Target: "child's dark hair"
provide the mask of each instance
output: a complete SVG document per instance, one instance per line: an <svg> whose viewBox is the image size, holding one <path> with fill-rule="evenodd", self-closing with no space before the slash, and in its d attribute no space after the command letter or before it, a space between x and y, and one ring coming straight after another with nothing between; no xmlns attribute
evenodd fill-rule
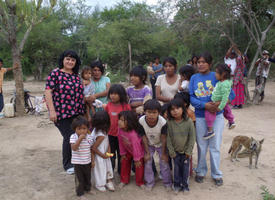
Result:
<svg viewBox="0 0 275 200"><path fill-rule="evenodd" d="M0 63L4 64L3 63L3 61L0 57Z"/></svg>
<svg viewBox="0 0 275 200"><path fill-rule="evenodd" d="M224 77L223 77L226 81L226 79L230 79L231 78L230 73L231 75L231 68L226 64L218 64L216 67L216 69L221 76L224 72Z"/></svg>
<svg viewBox="0 0 275 200"><path fill-rule="evenodd" d="M147 77L147 71L142 67L144 66L140 65L135 67L130 71L130 77L132 76L136 76L140 78L140 79L143 83L144 84L146 83Z"/></svg>
<svg viewBox="0 0 275 200"><path fill-rule="evenodd" d="M198 57L198 61L200 58L204 58L207 64L208 63L210 66L212 63L213 59L210 53L208 52L203 52L205 53L201 53Z"/></svg>
<svg viewBox="0 0 275 200"><path fill-rule="evenodd" d="M159 114L161 111L161 106L159 102L155 99L149 99L151 100L147 100L144 105L144 112L147 110L158 110Z"/></svg>
<svg viewBox="0 0 275 200"><path fill-rule="evenodd" d="M89 125L89 122L82 116L80 115L75 118L74 119L72 122L72 125L71 126L74 131L76 131L76 128L81 126L83 125L87 126L88 129Z"/></svg>
<svg viewBox="0 0 275 200"><path fill-rule="evenodd" d="M88 71L92 71L91 67L87 66L84 66L81 72L81 78L84 79L84 73L86 73Z"/></svg>
<svg viewBox="0 0 275 200"><path fill-rule="evenodd" d="M127 128L126 126L127 131L129 131L133 130L138 131L138 118L136 113L132 111L123 111L119 113L118 118L120 119L122 116L127 123Z"/></svg>
<svg viewBox="0 0 275 200"><path fill-rule="evenodd" d="M179 70L179 74L186 78L189 82L190 80L192 75L195 74L195 70L193 66L188 65L181 67Z"/></svg>
<svg viewBox="0 0 275 200"><path fill-rule="evenodd" d="M166 62L168 62L172 64L175 68L176 71L177 66L177 62L175 58L171 57L166 57L163 62L163 66L165 66Z"/></svg>
<svg viewBox="0 0 275 200"><path fill-rule="evenodd" d="M168 109L169 103L165 103L167 104L163 104L161 108L161 114L160 112L161 116L164 116L165 113Z"/></svg>
<svg viewBox="0 0 275 200"><path fill-rule="evenodd" d="M106 133L109 131L110 125L110 118L107 112L105 111L99 111L95 113L92 118L92 127L96 129L97 131L100 130Z"/></svg>
<svg viewBox="0 0 275 200"><path fill-rule="evenodd" d="M193 55L191 59L192 63L192 64L196 64L194 63L194 59L195 57L198 61L198 57L195 55Z"/></svg>
<svg viewBox="0 0 275 200"><path fill-rule="evenodd" d="M100 60L96 60L92 62L90 66L93 70L95 67L98 67L103 75L105 70L105 69L101 61Z"/></svg>
<svg viewBox="0 0 275 200"><path fill-rule="evenodd" d="M173 106L178 108L181 107L183 109L182 116L183 119L186 120L188 119L187 112L187 111L182 100L178 98L171 100L171 103L170 101L167 111L169 121L170 120L175 118L171 115L171 111Z"/></svg>
<svg viewBox="0 0 275 200"><path fill-rule="evenodd" d="M120 98L119 102L121 103L119 104L126 104L128 103L128 99L126 91L124 87L120 84L112 84L108 92L108 99L110 99L110 95L113 94L118 94Z"/></svg>
<svg viewBox="0 0 275 200"><path fill-rule="evenodd" d="M58 61L59 67L59 69L61 69L65 66L63 66L63 62L65 57L70 57L76 59L76 62L74 68L71 70L76 74L78 74L81 63L81 61L79 57L75 51L71 50L67 50L63 52L60 56Z"/></svg>
<svg viewBox="0 0 275 200"><path fill-rule="evenodd" d="M182 100L186 105L186 108L189 108L190 104L190 94L187 92L181 92L177 93L174 97L174 99L178 98Z"/></svg>

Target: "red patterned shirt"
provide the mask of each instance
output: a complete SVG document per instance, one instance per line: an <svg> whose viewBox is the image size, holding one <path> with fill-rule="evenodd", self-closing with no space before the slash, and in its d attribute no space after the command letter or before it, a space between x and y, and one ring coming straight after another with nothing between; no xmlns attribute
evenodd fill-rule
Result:
<svg viewBox="0 0 275 200"><path fill-rule="evenodd" d="M58 120L69 118L75 116L75 115L84 114L84 103L83 86L79 77L77 74L71 74L64 72L63 72L59 69L54 69L50 74L47 79L46 86L46 90L48 89L52 90L52 94L53 104L54 105Z"/></svg>

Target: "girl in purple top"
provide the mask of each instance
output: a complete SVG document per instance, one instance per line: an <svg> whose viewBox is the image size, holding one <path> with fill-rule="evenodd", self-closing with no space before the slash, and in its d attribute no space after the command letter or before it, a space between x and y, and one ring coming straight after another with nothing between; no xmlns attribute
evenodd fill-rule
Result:
<svg viewBox="0 0 275 200"><path fill-rule="evenodd" d="M129 98L129 102L131 106L132 110L133 110L138 114L143 114L143 105L147 100L152 98L152 93L150 88L146 85L147 73L143 66L137 66L132 69L130 73L130 77L131 83L133 86L129 86L126 90L127 94Z"/></svg>
<svg viewBox="0 0 275 200"><path fill-rule="evenodd" d="M84 114L84 105L83 86L80 79L78 75L79 67L81 63L80 59L75 51L67 50L60 55L59 62L59 67L53 70L49 75L47 79L45 93L45 97L47 105L49 112L49 116L50 120L54 122L56 126L62 134L63 138L62 155L63 153L63 166L68 174L74 174L74 169L71 163L71 146L69 142L71 134L75 133L74 132L71 127L72 121L76 116Z"/></svg>

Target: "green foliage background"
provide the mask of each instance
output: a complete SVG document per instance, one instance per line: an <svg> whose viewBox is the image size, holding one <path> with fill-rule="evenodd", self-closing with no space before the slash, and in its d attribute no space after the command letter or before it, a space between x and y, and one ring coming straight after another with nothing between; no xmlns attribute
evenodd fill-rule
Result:
<svg viewBox="0 0 275 200"><path fill-rule="evenodd" d="M85 1L80 0L75 3L67 0L60 0L53 14L40 24L34 27L26 44L22 56L22 63L24 76L33 76L37 79L42 79L49 71L57 66L57 61L60 54L67 49L73 49L80 55L83 65L89 65L94 59L100 59L109 66L110 76L114 75L113 80L118 80L125 79L129 70L129 56L128 45L130 42L132 49L132 57L133 65L144 65L148 63L152 60L154 56L158 56L162 59L167 56L174 56L177 60L180 66L186 64L187 60L193 55L197 55L204 51L208 51L214 56L214 63L222 62L225 54L230 45L229 40L217 31L213 29L196 25L197 22L190 20L190 16L194 15L198 12L197 7L190 3L191 1L177 1L177 10L174 17L168 20L164 17L162 12L167 4L160 4L154 7L149 6L145 3L137 3L124 0L110 8L99 9L98 7L90 7L85 4ZM209 13L203 18L197 18L202 22L208 23L211 27L220 26L229 32L240 50L244 51L249 41L249 36L239 18L227 13L225 18L225 10L213 10L211 6L211 0L206 0L203 5L203 12ZM252 6L254 11L259 17L261 25L264 26L269 23L275 10L272 10L274 2L270 0L252 0ZM3 39L0 33L0 58L4 59L4 65L8 67L12 65L11 60L11 49ZM275 27L273 26L267 37L266 41L263 48L267 49L271 52L275 52ZM252 43L247 53L248 57L252 59L256 50L256 44Z"/></svg>

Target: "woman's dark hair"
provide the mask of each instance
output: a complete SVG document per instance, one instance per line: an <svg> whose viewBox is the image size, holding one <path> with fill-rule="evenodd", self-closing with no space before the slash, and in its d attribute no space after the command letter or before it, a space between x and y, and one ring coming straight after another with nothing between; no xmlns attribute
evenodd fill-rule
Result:
<svg viewBox="0 0 275 200"><path fill-rule="evenodd" d="M106 133L109 131L110 125L110 118L107 112L105 111L99 111L95 113L92 117L92 123L93 129L94 127L97 131L100 130Z"/></svg>
<svg viewBox="0 0 275 200"><path fill-rule="evenodd" d="M158 110L159 114L161 111L161 106L159 102L155 99L149 99L151 100L147 100L144 105L144 112L147 110Z"/></svg>
<svg viewBox="0 0 275 200"><path fill-rule="evenodd" d="M180 99L186 104L186 108L189 108L190 104L190 94L187 92L180 92L178 93L174 96L174 100L175 99L179 98Z"/></svg>
<svg viewBox="0 0 275 200"><path fill-rule="evenodd" d="M74 119L72 122L72 125L71 126L74 131L76 131L76 128L81 126L83 125L87 126L88 129L89 125L89 122L82 116L80 115L75 118Z"/></svg>
<svg viewBox="0 0 275 200"><path fill-rule="evenodd" d="M178 98L171 100L171 103L170 101L167 111L169 121L170 120L175 118L171 115L171 111L173 106L178 108L181 107L183 109L182 116L183 119L186 120L188 119L187 112L187 111L182 100Z"/></svg>
<svg viewBox="0 0 275 200"><path fill-rule="evenodd" d="M193 60L194 60L195 57L198 61L198 57L195 55L193 55L191 59L193 65L194 64L195 64Z"/></svg>
<svg viewBox="0 0 275 200"><path fill-rule="evenodd" d="M177 67L177 62L175 58L171 57L166 57L163 62L163 66L165 66L166 62L168 62L172 64L175 68L175 72Z"/></svg>
<svg viewBox="0 0 275 200"><path fill-rule="evenodd" d="M155 56L153 59L155 62L156 59L160 60L160 57L159 56Z"/></svg>
<svg viewBox="0 0 275 200"><path fill-rule="evenodd" d="M103 75L105 70L105 69L101 61L100 60L96 60L92 62L90 66L93 70L95 67L98 67Z"/></svg>
<svg viewBox="0 0 275 200"><path fill-rule="evenodd" d="M120 84L112 84L108 92L108 99L110 99L110 95L113 94L118 94L120 98L120 104L126 104L128 103L128 99L126 91L124 87Z"/></svg>
<svg viewBox="0 0 275 200"><path fill-rule="evenodd" d="M226 64L218 64L216 67L216 69L221 76L224 72L224 79L229 79L231 78L230 73L231 75L231 68Z"/></svg>
<svg viewBox="0 0 275 200"><path fill-rule="evenodd" d="M206 52L205 52L201 54L200 54L198 58L198 59L203 58L205 59L206 63L208 63L210 66L212 63L212 61L213 59L210 53Z"/></svg>
<svg viewBox="0 0 275 200"><path fill-rule="evenodd" d="M192 75L195 74L195 70L193 66L188 65L181 67L179 70L179 74L183 76L189 81L190 81Z"/></svg>
<svg viewBox="0 0 275 200"><path fill-rule="evenodd" d="M147 77L147 71L142 67L144 66L140 65L135 67L130 71L130 77L132 76L136 76L140 78L140 79L143 83L144 84L146 83Z"/></svg>
<svg viewBox="0 0 275 200"><path fill-rule="evenodd" d="M133 130L138 131L138 117L136 113L132 111L123 111L119 113L118 118L120 119L122 116L127 123L127 128L126 126L127 131L129 131Z"/></svg>
<svg viewBox="0 0 275 200"><path fill-rule="evenodd" d="M161 108L161 113L160 113L163 117L164 113L168 110L169 103L165 103L167 104L163 104Z"/></svg>
<svg viewBox="0 0 275 200"><path fill-rule="evenodd" d="M61 69L65 66L63 66L63 62L65 57L70 57L76 59L76 63L73 69L71 70L76 74L78 74L81 63L81 61L79 57L75 51L71 50L67 50L63 52L60 56L58 61L59 67L59 69Z"/></svg>
<svg viewBox="0 0 275 200"><path fill-rule="evenodd" d="M84 73L88 71L89 71L93 70L88 66L84 66L81 72L81 78L84 79Z"/></svg>

